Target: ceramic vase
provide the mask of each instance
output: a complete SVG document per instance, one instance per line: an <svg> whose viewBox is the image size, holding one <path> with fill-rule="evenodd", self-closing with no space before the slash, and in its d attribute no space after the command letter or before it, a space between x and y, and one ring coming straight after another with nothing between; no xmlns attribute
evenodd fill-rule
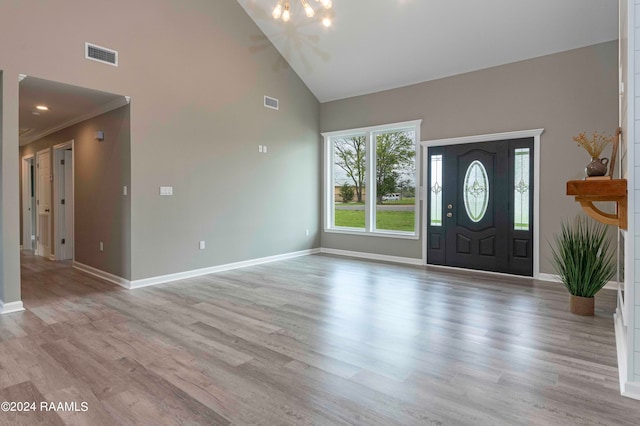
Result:
<svg viewBox="0 0 640 426"><path fill-rule="evenodd" d="M592 161L586 166L585 171L587 176L590 177L598 176L602 176L606 175L608 168L609 158L603 158L602 159L596 158L592 158Z"/></svg>

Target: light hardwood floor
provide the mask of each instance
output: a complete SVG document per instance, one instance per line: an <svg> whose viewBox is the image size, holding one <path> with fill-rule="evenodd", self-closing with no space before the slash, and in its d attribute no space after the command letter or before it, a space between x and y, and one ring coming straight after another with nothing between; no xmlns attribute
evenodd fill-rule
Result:
<svg viewBox="0 0 640 426"><path fill-rule="evenodd" d="M615 306L615 292L603 291L596 299L596 317L588 318L568 314L568 297L562 286L525 279L508 280L324 256L310 256L132 291L128 291L71 269L67 263L55 263L22 253L22 294L26 312L0 316L0 401L87 402L87 412L58 412L0 413L0 424L93 425L133 424L344 425L502 425L607 425L640 424L640 402L619 396L612 314Z"/></svg>

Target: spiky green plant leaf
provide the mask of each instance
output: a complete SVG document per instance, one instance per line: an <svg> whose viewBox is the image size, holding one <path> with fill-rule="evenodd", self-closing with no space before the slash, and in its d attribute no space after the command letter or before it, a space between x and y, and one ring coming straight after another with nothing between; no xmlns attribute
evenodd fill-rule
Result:
<svg viewBox="0 0 640 426"><path fill-rule="evenodd" d="M616 265L614 261L614 251L611 246L611 242L607 237L607 225L603 224L582 216L577 216L572 223L563 220L561 226L561 233L554 237L555 244L552 248L552 262L555 269L570 294L583 297L592 297L614 277L616 270Z"/></svg>

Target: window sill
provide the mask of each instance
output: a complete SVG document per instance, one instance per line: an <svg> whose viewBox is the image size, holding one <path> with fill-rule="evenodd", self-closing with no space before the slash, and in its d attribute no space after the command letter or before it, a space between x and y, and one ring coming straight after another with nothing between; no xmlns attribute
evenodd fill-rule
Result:
<svg viewBox="0 0 640 426"><path fill-rule="evenodd" d="M372 232L358 229L354 228L325 228L324 231L326 233L363 236L372 237L393 238L411 240L418 240L420 236L416 233L403 232L383 231L378 231Z"/></svg>

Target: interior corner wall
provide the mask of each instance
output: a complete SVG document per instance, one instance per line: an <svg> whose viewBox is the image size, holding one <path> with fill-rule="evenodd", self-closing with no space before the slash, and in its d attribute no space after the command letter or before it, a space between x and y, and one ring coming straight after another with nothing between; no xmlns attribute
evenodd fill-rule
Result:
<svg viewBox="0 0 640 426"><path fill-rule="evenodd" d="M627 103L628 110L626 115L628 131L625 136L629 145L627 158L628 166L627 176L628 180L629 226L627 236L629 250L624 253L628 258L625 270L625 280L629 279L629 285L625 286L624 301L626 311L625 316L628 336L627 369L629 381L635 382L635 386L629 383L625 385L627 392L634 388L632 397L640 398L638 391L640 382L640 204L640 186L637 181L640 176L640 41L640 5L637 1L629 4L628 14L629 18L627 48L632 52L629 59L632 72L627 77L627 85L625 91L628 97Z"/></svg>
<svg viewBox="0 0 640 426"><path fill-rule="evenodd" d="M19 241L18 182L18 74L14 72L4 64L0 64L2 68L0 72L0 207L0 300L5 304L20 301L20 274Z"/></svg>
<svg viewBox="0 0 640 426"><path fill-rule="evenodd" d="M638 301L635 295L635 284L636 242L633 236L637 234L634 194L639 190L635 186L634 176L636 172L634 161L634 143L636 139L634 121L635 85L633 80L635 72L634 49L635 32L639 32L635 25L635 5L633 0L619 0L619 36L620 98L620 125L622 132L619 155L621 168L620 177L627 179L628 225L627 230L618 229L619 246L622 250L618 265L618 276L622 284L622 288L618 290L617 307L615 316L616 340L618 344L618 366L621 378L621 390L626 386L626 382L632 382L640 379L640 375L636 376L634 371L635 351L636 347L634 343L635 335L635 313L634 305Z"/></svg>
<svg viewBox="0 0 640 426"><path fill-rule="evenodd" d="M537 248L541 273L553 273L548 242L560 229L561 218L570 218L581 210L572 197L565 196L565 183L569 180L583 178L585 165L590 161L589 155L571 140L577 133L598 131L613 134L618 125L618 53L617 40L582 48L368 95L321 104L321 131L325 132L419 119L423 119L421 134L422 140L428 140L544 128L541 138L540 205L540 234L541 246ZM321 236L321 247L413 258L422 258L422 241L417 241L347 235L323 232Z"/></svg>
<svg viewBox="0 0 640 426"><path fill-rule="evenodd" d="M74 261L129 280L131 271L131 231L130 227L131 209L131 198L123 193L123 186L130 186L131 165L130 158L130 106L125 106L61 130L20 148L20 158L68 141L73 140L74 182ZM55 214L55 208L51 216L52 241L56 241ZM105 136L104 141L97 141L94 137L95 131L103 131ZM99 242L104 242L105 251L100 253ZM20 235L22 235L22 216L20 222ZM52 169L54 157L51 149ZM50 247L55 253L55 243ZM51 194L54 194L52 181Z"/></svg>
<svg viewBox="0 0 640 426"><path fill-rule="evenodd" d="M0 61L21 73L63 83L130 96L131 136L131 281L319 247L320 206L319 179L320 171L319 102L236 1L186 0L128 0L69 2L20 1L0 3ZM84 42L89 42L118 51L118 68L84 59ZM262 107L265 94L280 99L279 111ZM173 197L160 197L159 186L173 186ZM16 162L14 182L17 201L18 178ZM15 250L18 246L18 225L15 221ZM24 31L24 22L39 31ZM267 146L267 153L258 153L258 146ZM206 250L199 250L199 241L206 241ZM105 256L112 256L111 249L105 245Z"/></svg>
<svg viewBox="0 0 640 426"><path fill-rule="evenodd" d="M4 301L5 287L6 282L4 265L5 261L4 257L5 249L2 245L2 242L5 241L3 229L4 227L3 212L5 207L3 198L4 190L3 185L0 183L0 261L0 300ZM4 74L0 69L0 173L4 173L5 168L2 160L5 158L3 154L5 141L4 129L6 127L4 123L5 119L4 111L3 107L4 103ZM0 181L4 184L4 178Z"/></svg>

